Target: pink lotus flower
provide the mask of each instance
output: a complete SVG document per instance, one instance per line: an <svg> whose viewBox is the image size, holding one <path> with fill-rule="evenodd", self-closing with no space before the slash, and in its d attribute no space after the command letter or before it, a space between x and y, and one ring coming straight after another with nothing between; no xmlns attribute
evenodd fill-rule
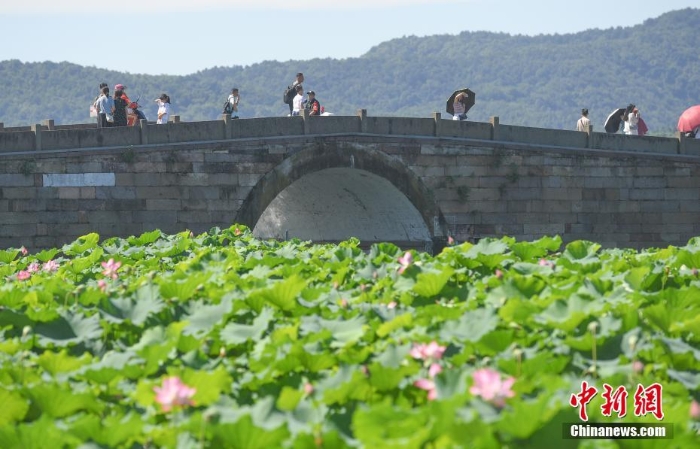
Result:
<svg viewBox="0 0 700 449"><path fill-rule="evenodd" d="M121 262L116 262L111 258L106 262L102 262L101 264L104 269L102 274L107 277L111 277L113 279L118 279L118 274L117 272L121 266Z"/></svg>
<svg viewBox="0 0 700 449"><path fill-rule="evenodd" d="M391 301L391 302L387 304L387 308L389 309L393 309L397 306L397 302L395 301Z"/></svg>
<svg viewBox="0 0 700 449"><path fill-rule="evenodd" d="M414 386L428 392L427 399L430 401L437 399L437 394L436 385L433 380L425 379L420 379L414 382Z"/></svg>
<svg viewBox="0 0 700 449"><path fill-rule="evenodd" d="M240 236L242 233L240 229L239 228L235 228L234 233L235 236Z"/></svg>
<svg viewBox="0 0 700 449"><path fill-rule="evenodd" d="M99 289L103 292L105 292L107 288L107 284L105 280L104 279L100 279L97 284L98 284Z"/></svg>
<svg viewBox="0 0 700 449"><path fill-rule="evenodd" d="M413 263L413 257L411 253L407 251L403 256L398 259L398 261L401 265L398 270L398 273L401 274Z"/></svg>
<svg viewBox="0 0 700 449"><path fill-rule="evenodd" d="M428 344L414 344L413 348L411 349L410 354L413 358L418 359L429 361L436 361L441 359L444 352L446 348L445 346L441 346L436 342L434 341Z"/></svg>
<svg viewBox="0 0 700 449"><path fill-rule="evenodd" d="M693 400L691 403L690 408L690 415L691 419L695 420L700 421L700 405L697 401Z"/></svg>
<svg viewBox="0 0 700 449"><path fill-rule="evenodd" d="M19 271L17 275L17 279L20 281L23 281L28 279L31 277L31 273L28 271L23 270Z"/></svg>
<svg viewBox="0 0 700 449"><path fill-rule="evenodd" d="M28 251L23 245L20 249L21 254L24 256L26 256L28 253Z"/></svg>
<svg viewBox="0 0 700 449"><path fill-rule="evenodd" d="M479 396L486 401L490 402L499 408L505 406L505 398L513 397L514 393L511 388L515 380L512 376L502 381L501 380L500 372L487 368L477 370L473 374L474 384L470 389L470 393L476 396Z"/></svg>
<svg viewBox="0 0 700 449"><path fill-rule="evenodd" d="M42 270L48 272L54 272L59 268L59 264L55 261L54 260L50 260L43 264Z"/></svg>
<svg viewBox="0 0 700 449"><path fill-rule="evenodd" d="M539 260L539 265L541 266L553 268L555 266L553 262L545 259L544 258Z"/></svg>
<svg viewBox="0 0 700 449"><path fill-rule="evenodd" d="M313 385L307 382L308 383L305 383L303 387L304 391L304 392L307 396L310 395L314 392L314 388Z"/></svg>
<svg viewBox="0 0 700 449"><path fill-rule="evenodd" d="M500 269L496 269L495 271L495 275L497 279L502 279L503 275L503 273Z"/></svg>
<svg viewBox="0 0 700 449"><path fill-rule="evenodd" d="M448 236L447 243L450 247L451 246L455 244L455 241L452 236Z"/></svg>
<svg viewBox="0 0 700 449"><path fill-rule="evenodd" d="M191 388L184 384L182 382L179 377L174 376L172 377L167 377L163 379L162 387L153 387L156 394L156 401L160 404L163 411L168 412L174 407L178 406L195 405L191 399L196 392L196 388Z"/></svg>
<svg viewBox="0 0 700 449"><path fill-rule="evenodd" d="M40 264L37 262L33 262L27 267L27 271L30 273L34 273L39 271L40 269Z"/></svg>
<svg viewBox="0 0 700 449"><path fill-rule="evenodd" d="M433 378L437 375L442 372L442 368L439 364L435 363L432 363L429 368L428 372L429 378Z"/></svg>

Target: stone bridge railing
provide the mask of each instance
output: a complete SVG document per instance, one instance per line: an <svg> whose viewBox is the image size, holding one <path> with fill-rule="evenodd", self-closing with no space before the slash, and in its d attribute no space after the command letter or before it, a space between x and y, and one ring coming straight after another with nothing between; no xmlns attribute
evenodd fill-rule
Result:
<svg viewBox="0 0 700 449"><path fill-rule="evenodd" d="M158 125L142 120L139 126L98 129L94 124L54 125L53 120L45 120L43 124L21 127L4 128L0 122L0 153L71 150L89 148L118 147L226 140L312 135L357 134L368 134L406 136L432 136L442 138L462 138L479 140L509 142L541 146L655 153L659 154L700 156L700 141L686 138L680 134L674 138L635 136L594 132L592 127L586 132L527 127L499 124L499 117L492 117L489 123L464 121L443 120L440 113L434 113L432 118L382 117L367 116L367 110L359 110L356 116L333 116L321 117L304 115L296 117L274 117L233 120L224 115L221 120L190 122L180 122L176 115L174 122L163 125Z"/></svg>

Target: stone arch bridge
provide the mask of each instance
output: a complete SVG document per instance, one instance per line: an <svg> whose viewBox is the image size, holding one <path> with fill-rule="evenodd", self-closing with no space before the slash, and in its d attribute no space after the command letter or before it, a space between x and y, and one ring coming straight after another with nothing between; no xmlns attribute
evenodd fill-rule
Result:
<svg viewBox="0 0 700 449"><path fill-rule="evenodd" d="M310 239L316 241L338 241L354 236L366 243L389 241L434 252L451 236L458 240L507 235L526 240L557 233L565 240L590 239L611 246L639 248L683 243L700 232L700 142L679 137L673 138L644 137L520 127L501 124L495 116L489 123L446 121L437 113L431 118L371 117L363 110L355 116L289 117L152 124L143 121L138 127L97 129L92 125L56 126L50 121L28 127L0 128L0 247L25 245L34 248L57 246L92 231L104 237L136 235L157 228L169 233L190 229L200 233L214 226L228 227L235 222L250 226L261 237Z"/></svg>

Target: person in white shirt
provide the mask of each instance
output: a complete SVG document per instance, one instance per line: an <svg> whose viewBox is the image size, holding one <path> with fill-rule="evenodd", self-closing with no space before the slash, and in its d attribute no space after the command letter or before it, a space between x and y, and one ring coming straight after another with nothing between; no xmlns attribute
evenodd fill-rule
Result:
<svg viewBox="0 0 700 449"><path fill-rule="evenodd" d="M297 93L293 100L292 105L293 109L292 112L292 116L299 116L303 107L304 100L303 99L303 87L300 85L296 85L296 91Z"/></svg>
<svg viewBox="0 0 700 449"><path fill-rule="evenodd" d="M100 116L101 123L101 127L112 127L113 125L114 119L113 115L114 111L114 103L113 99L109 94L109 88L105 86L102 89L102 93L97 102L98 109Z"/></svg>
<svg viewBox="0 0 700 449"><path fill-rule="evenodd" d="M627 135L639 135L638 129L638 125L640 116L639 111L636 107L633 106L630 112L625 116L624 127L624 133Z"/></svg>
<svg viewBox="0 0 700 449"><path fill-rule="evenodd" d="M466 120L467 117L466 112L466 106L467 94L461 91L455 98L453 104L454 111L453 120Z"/></svg>
<svg viewBox="0 0 700 449"><path fill-rule="evenodd" d="M581 118L577 121L577 131L584 132L586 132L590 124L590 120L588 117L588 112L589 112L587 108L583 108L581 114L582 112L582 114Z"/></svg>
<svg viewBox="0 0 700 449"><path fill-rule="evenodd" d="M155 100L159 107L157 117L158 115L157 124L167 124L170 112L170 99L167 94L163 93L159 98Z"/></svg>
<svg viewBox="0 0 700 449"><path fill-rule="evenodd" d="M238 107L240 98L239 93L239 88L233 88L231 93L228 98L228 101L231 106L232 111L231 116L232 119L239 119L238 111L239 111Z"/></svg>

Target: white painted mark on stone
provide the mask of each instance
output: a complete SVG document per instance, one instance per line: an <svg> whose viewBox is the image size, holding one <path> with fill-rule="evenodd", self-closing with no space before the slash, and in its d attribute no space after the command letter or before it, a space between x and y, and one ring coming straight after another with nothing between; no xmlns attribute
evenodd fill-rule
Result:
<svg viewBox="0 0 700 449"><path fill-rule="evenodd" d="M103 186L115 186L115 173L82 173L78 174L43 174L43 187L80 187Z"/></svg>

